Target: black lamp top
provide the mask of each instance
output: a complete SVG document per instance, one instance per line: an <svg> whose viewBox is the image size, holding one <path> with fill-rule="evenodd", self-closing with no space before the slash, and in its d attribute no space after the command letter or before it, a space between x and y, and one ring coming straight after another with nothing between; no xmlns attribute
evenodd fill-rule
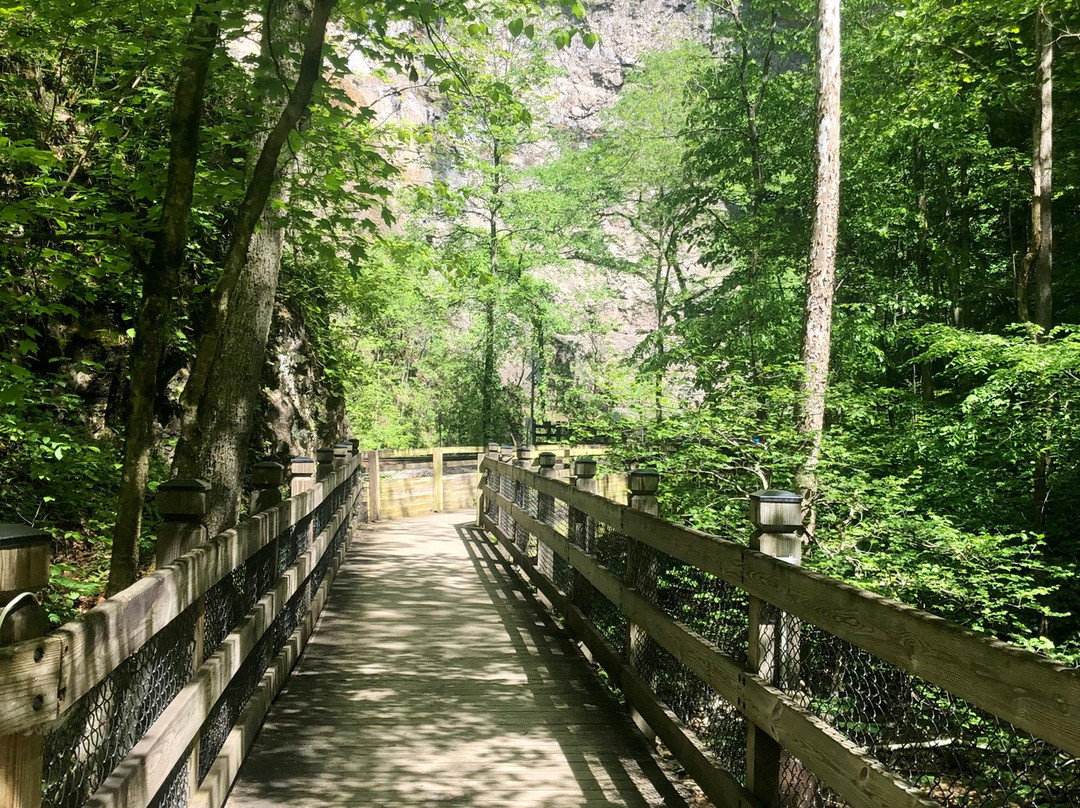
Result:
<svg viewBox="0 0 1080 808"><path fill-rule="evenodd" d="M158 492L165 491L186 491L204 493L209 492L211 487L208 482L198 479L191 479L175 478L161 484L158 488Z"/></svg>
<svg viewBox="0 0 1080 808"><path fill-rule="evenodd" d="M25 525L6 523L0 523L0 550L14 549L48 543L51 539L50 534L35 528Z"/></svg>

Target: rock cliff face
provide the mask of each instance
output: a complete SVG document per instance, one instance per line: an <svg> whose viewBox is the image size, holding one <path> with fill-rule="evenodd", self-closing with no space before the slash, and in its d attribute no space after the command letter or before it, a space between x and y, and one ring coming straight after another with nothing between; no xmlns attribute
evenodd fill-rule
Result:
<svg viewBox="0 0 1080 808"><path fill-rule="evenodd" d="M590 50L576 36L571 46L551 55L555 74L536 94L546 100L540 116L551 129L587 140L597 135L603 126L603 112L614 104L630 73L648 54L687 41L709 44L712 14L707 5L678 0L587 0L586 26L600 36L600 43ZM650 284L624 275L613 277L594 268L562 263L540 270L537 274L558 289L555 302L571 322L590 322L590 336L571 333L552 335L560 365L569 373L590 358L602 361L630 355L645 336L657 328ZM361 57L355 57L347 88L354 101L373 107L379 120L422 126L435 125L444 113L437 92L430 88L411 86L408 82L384 79ZM437 177L458 182L468 182L421 150L397 152L402 184L429 184ZM634 260L642 255L633 233L615 223L609 229L612 254ZM521 165L536 165L558 152L554 140L546 140L511 158ZM501 375L505 384L517 384L526 374L520 361L502 366ZM578 24L578 20L567 17L565 24Z"/></svg>
<svg viewBox="0 0 1080 808"><path fill-rule="evenodd" d="M679 0L593 0L588 2L587 25L602 38L600 44L590 50L576 38L570 47L555 54L555 63L565 73L550 82L552 97L548 105L549 121L558 127L588 133L600 127L600 113L614 102L625 81L627 72L640 64L645 55L683 41L705 42L710 30L710 12L696 4Z"/></svg>
<svg viewBox="0 0 1080 808"><path fill-rule="evenodd" d="M350 434L343 397L332 392L324 376L303 324L293 312L278 303L274 310L267 350L267 363L264 367L262 430L254 436L253 448L263 447L280 462L287 462L289 457L313 452L315 448L331 446Z"/></svg>

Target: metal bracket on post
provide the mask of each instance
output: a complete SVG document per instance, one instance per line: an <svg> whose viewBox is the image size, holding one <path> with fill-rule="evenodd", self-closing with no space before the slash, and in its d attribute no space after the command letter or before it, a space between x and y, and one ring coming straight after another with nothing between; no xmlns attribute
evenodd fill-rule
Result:
<svg viewBox="0 0 1080 808"><path fill-rule="evenodd" d="M748 668L771 685L784 687L798 671L798 627L793 618L783 615L759 599L752 596L749 600L749 633ZM750 493L750 520L755 529L750 540L750 548L800 566L802 555L802 498L796 493L773 488ZM779 805L782 747L766 732L752 723L748 723L747 752L747 787L764 806Z"/></svg>

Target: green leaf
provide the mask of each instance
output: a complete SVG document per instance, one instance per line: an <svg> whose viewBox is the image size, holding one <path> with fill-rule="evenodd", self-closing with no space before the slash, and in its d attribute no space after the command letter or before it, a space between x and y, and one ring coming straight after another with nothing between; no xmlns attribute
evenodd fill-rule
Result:
<svg viewBox="0 0 1080 808"><path fill-rule="evenodd" d="M524 28L524 21L519 17L511 21L508 26L510 32L513 37L518 37L522 32Z"/></svg>

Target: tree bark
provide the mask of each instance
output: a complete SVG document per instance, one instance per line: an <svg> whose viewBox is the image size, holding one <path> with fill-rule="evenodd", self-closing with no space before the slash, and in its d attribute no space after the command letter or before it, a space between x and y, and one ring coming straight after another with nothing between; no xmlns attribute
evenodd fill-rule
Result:
<svg viewBox="0 0 1080 808"><path fill-rule="evenodd" d="M265 140L251 174L227 250L222 276L215 288L207 328L200 341L194 367L182 396L181 433L173 469L180 476L198 475L208 477L212 487L207 524L212 533L231 526L237 519L242 478L251 432L280 266L281 234L271 218L263 215L278 176L278 160L287 139L306 113L321 69L326 26L336 0L317 0L312 11L297 78L287 102ZM259 235L254 231L261 221L265 228Z"/></svg>
<svg viewBox="0 0 1080 808"><path fill-rule="evenodd" d="M801 358L804 376L796 421L796 429L807 440L807 456L797 482L809 513L808 530L813 535L815 513L812 504L816 490L816 470L821 454L831 342L831 332L835 284L835 265L839 208L840 172L840 91L841 87L840 0L819 0L817 25L818 39L815 154L816 184L809 266L806 283L806 301L803 324Z"/></svg>
<svg viewBox="0 0 1080 808"><path fill-rule="evenodd" d="M150 455L153 445L154 405L159 392L158 373L176 288L184 259L198 150L198 135L208 70L219 39L219 12L197 5L194 9L184 57L177 80L170 122L170 153L163 207L152 254L144 268L142 299L136 322L136 333L131 355L130 410L126 425L124 457L107 593L113 595L133 583L138 575L139 542Z"/></svg>
<svg viewBox="0 0 1080 808"><path fill-rule="evenodd" d="M208 381L213 372L228 373L227 365L216 367L227 353L218 349L227 330L227 316L242 274L247 265L251 242L275 183L280 154L289 136L307 112L316 83L321 74L322 54L327 23L337 0L316 0L311 15L297 79L286 104L266 139L250 177L244 198L240 205L227 250L221 277L214 290L207 325L200 342L194 365L181 397L181 432L174 469L179 474L200 473L198 453L193 450L204 442L200 421L204 408L211 405L206 395Z"/></svg>
<svg viewBox="0 0 1080 808"><path fill-rule="evenodd" d="M1018 318L1025 323L1032 318L1027 300L1029 283L1034 279L1035 289L1035 304L1034 321L1041 329L1044 336L1052 327L1052 231L1053 63L1054 33L1044 4L1040 4L1036 12L1036 55L1037 61L1035 107L1032 130L1032 179L1031 226L1027 250L1020 269L1017 292Z"/></svg>

